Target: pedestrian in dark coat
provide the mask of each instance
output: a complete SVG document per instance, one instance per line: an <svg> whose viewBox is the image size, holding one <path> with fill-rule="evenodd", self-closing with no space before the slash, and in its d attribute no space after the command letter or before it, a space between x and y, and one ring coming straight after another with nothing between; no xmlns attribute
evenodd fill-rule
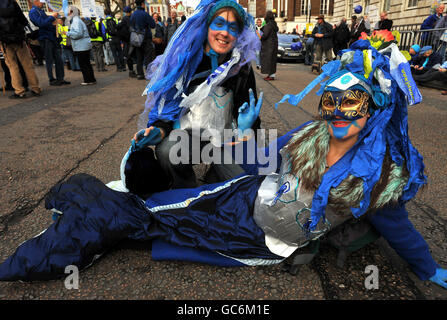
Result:
<svg viewBox="0 0 447 320"><path fill-rule="evenodd" d="M378 30L387 30L391 31L391 29L393 25L393 20L388 19L387 12L385 11L380 14L380 20L378 23Z"/></svg>
<svg viewBox="0 0 447 320"><path fill-rule="evenodd" d="M318 21L312 32L312 37L315 39L314 42L315 57L313 69L317 68L318 73L323 63L323 54L325 55L327 60L330 61L332 60L333 38L333 26L324 20L324 15L319 15L317 18Z"/></svg>
<svg viewBox="0 0 447 320"><path fill-rule="evenodd" d="M167 19L167 23L168 23L166 27L165 40L166 44L168 43L180 24L178 20L177 19L177 14L175 10L171 11L171 17Z"/></svg>
<svg viewBox="0 0 447 320"><path fill-rule="evenodd" d="M265 18L266 25L261 29L263 33L261 37L261 51L260 55L261 59L261 73L269 75L263 80L270 81L275 79L276 68L278 47L278 38L277 33L279 29L274 19L274 15L272 11L267 11Z"/></svg>
<svg viewBox="0 0 447 320"><path fill-rule="evenodd" d="M354 15L353 17L352 15L351 34L351 39L349 45L358 40L361 35L361 33L365 32L366 34L367 30L365 23L365 21L362 16L359 21L357 18L358 17Z"/></svg>
<svg viewBox="0 0 447 320"><path fill-rule="evenodd" d="M346 22L346 18L342 18L342 19L339 24L335 25L334 32L334 54L338 55L337 54L340 50L348 48L347 47L348 43L350 39L350 31L348 27Z"/></svg>

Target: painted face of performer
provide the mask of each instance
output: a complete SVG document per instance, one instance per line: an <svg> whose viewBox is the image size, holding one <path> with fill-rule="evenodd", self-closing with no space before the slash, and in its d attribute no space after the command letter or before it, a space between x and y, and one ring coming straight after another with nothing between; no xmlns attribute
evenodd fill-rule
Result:
<svg viewBox="0 0 447 320"><path fill-rule="evenodd" d="M320 102L320 113L322 117L326 121L330 136L342 140L356 136L364 127L369 116L368 111L368 105L369 96L366 92L359 90L347 90L337 92L325 91Z"/></svg>
<svg viewBox="0 0 447 320"><path fill-rule="evenodd" d="M236 17L232 10L226 10L221 13L212 20L209 27L208 32L208 44L216 53L221 54L225 54L232 50L236 42L236 40L241 31L238 26Z"/></svg>

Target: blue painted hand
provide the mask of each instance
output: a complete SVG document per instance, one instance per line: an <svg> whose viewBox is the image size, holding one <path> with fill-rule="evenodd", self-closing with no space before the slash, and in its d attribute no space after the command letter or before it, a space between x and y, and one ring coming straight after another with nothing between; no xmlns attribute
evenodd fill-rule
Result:
<svg viewBox="0 0 447 320"><path fill-rule="evenodd" d="M430 278L429 280L437 284L446 289L447 289L447 271L446 269L438 268L437 267L435 275Z"/></svg>
<svg viewBox="0 0 447 320"><path fill-rule="evenodd" d="M251 88L249 91L249 103L245 102L239 109L238 124L238 129L243 132L244 131L251 128L258 117L259 116L263 101L263 92L260 93L257 104L252 90Z"/></svg>
<svg viewBox="0 0 447 320"><path fill-rule="evenodd" d="M132 139L132 144L131 151L135 151L140 150L145 147L158 144L162 139L162 135L160 129L156 127L150 127L153 129L149 130L141 130L136 134L136 138Z"/></svg>

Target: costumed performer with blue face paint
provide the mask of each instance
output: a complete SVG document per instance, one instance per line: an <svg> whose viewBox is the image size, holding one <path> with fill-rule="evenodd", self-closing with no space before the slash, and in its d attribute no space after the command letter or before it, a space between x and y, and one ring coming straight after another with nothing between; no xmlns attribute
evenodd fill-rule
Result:
<svg viewBox="0 0 447 320"><path fill-rule="evenodd" d="M189 189L169 190L152 194L144 200L134 194L112 190L94 177L83 174L76 175L52 188L46 200L46 207L59 215L57 221L41 234L21 245L11 257L0 265L0 280L40 280L64 276L65 265L73 265L84 268L122 239L153 240L152 259L169 259L195 261L224 266L263 265L275 264L306 248L338 226L353 220L366 220L385 238L393 249L406 261L421 280L430 280L447 289L447 272L435 262L425 241L409 220L405 205L426 181L422 157L413 146L408 136L407 117L407 104L420 102L419 91L412 80L409 65L394 43L379 52L368 40L359 40L342 52L341 60L335 60L323 66L323 73L297 96L287 95L282 100L297 105L306 92L329 75L330 79L322 84L322 97L319 106L319 119L304 124L288 133L269 146L268 153L278 153L278 170L267 175L258 175L260 164L243 164L245 174L228 181ZM406 74L405 83L399 77Z"/></svg>
<svg viewBox="0 0 447 320"><path fill-rule="evenodd" d="M151 80L147 87L147 98L145 110L140 118L139 128L148 128L135 134L134 139L137 143L137 149L151 145L156 145L156 154L160 164L173 180L172 188L194 187L198 185L192 164L202 162L203 159L192 160L195 156L200 155L205 145L213 144L215 152L222 154L222 163L213 163L207 177L207 181L218 182L227 180L243 172L239 165L232 163L223 163L223 150L222 146L224 130L228 129L230 133L235 129L260 128L260 119L251 119L249 112L262 104L262 95L257 99L255 79L250 63L256 56L260 43L255 31L254 21L236 1L230 0L211 1L205 0L200 3L195 13L182 24L170 40L164 54L156 59L148 68ZM178 142L187 146L179 152L178 156L183 162L177 163L170 158L170 151ZM186 138L177 142L178 131L173 133L171 142L169 136L173 128L183 130L187 133ZM195 145L191 139L195 139L199 142Z"/></svg>

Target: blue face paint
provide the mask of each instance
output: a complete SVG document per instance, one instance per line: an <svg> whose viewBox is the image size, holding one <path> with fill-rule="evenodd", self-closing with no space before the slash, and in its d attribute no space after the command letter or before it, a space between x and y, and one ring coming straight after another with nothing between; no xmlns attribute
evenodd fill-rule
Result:
<svg viewBox="0 0 447 320"><path fill-rule="evenodd" d="M334 137L338 139L342 139L348 135L349 129L352 125L360 129L361 129L361 127L357 122L356 120L352 121L346 126L342 127L338 127L334 126L333 122L336 121L346 121L342 119L333 119L331 120L327 120L327 121L332 129Z"/></svg>
<svg viewBox="0 0 447 320"><path fill-rule="evenodd" d="M220 16L217 16L211 23L209 27L213 30L216 31L226 31L231 35L236 38L239 34L239 28L237 22L229 22L224 18Z"/></svg>

